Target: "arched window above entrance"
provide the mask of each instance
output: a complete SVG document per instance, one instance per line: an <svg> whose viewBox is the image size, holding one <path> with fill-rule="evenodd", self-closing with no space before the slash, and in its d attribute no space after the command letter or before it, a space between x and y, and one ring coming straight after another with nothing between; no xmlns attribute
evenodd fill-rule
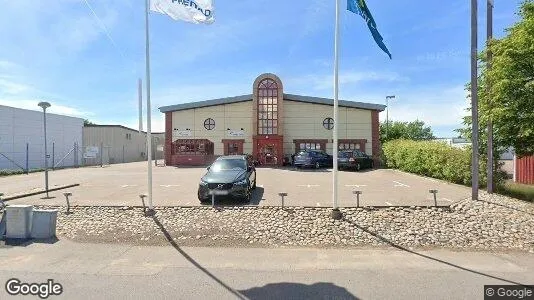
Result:
<svg viewBox="0 0 534 300"><path fill-rule="evenodd" d="M263 135L278 135L278 106L279 102L278 85L273 79L267 78L260 81L257 88L258 90L258 127L258 134Z"/></svg>

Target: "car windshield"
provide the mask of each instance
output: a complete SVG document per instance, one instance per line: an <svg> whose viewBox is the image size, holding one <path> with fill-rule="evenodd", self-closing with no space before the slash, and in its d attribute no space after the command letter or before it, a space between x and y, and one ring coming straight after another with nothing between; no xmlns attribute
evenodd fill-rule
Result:
<svg viewBox="0 0 534 300"><path fill-rule="evenodd" d="M299 156L304 156L302 157L308 156L308 152L303 151L301 152L300 152L296 155Z"/></svg>
<svg viewBox="0 0 534 300"><path fill-rule="evenodd" d="M339 152L339 157L342 158L347 158L352 157L352 153L350 152Z"/></svg>
<svg viewBox="0 0 534 300"><path fill-rule="evenodd" d="M213 163L214 164L210 167L210 171L214 172L218 172L228 170L246 170L246 165L245 160L241 159L222 159L224 160L219 160Z"/></svg>

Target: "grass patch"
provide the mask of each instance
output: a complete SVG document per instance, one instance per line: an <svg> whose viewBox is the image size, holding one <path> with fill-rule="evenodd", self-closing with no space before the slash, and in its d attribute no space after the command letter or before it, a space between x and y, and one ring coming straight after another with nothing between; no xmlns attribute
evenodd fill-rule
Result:
<svg viewBox="0 0 534 300"><path fill-rule="evenodd" d="M22 170L18 169L12 169L14 170L6 169L0 169L0 177L10 176L15 175L25 174L26 172ZM28 171L30 172L28 173L40 172L44 171L44 169L33 169Z"/></svg>
<svg viewBox="0 0 534 300"><path fill-rule="evenodd" d="M529 185L516 183L509 181L503 185L497 187L497 192L504 195L531 202L534 202L534 185Z"/></svg>

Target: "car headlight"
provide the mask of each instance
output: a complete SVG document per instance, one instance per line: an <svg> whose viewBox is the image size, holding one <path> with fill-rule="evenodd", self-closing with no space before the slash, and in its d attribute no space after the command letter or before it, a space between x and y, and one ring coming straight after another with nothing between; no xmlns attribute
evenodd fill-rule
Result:
<svg viewBox="0 0 534 300"><path fill-rule="evenodd" d="M248 184L247 179L245 179L235 182L236 185L246 185Z"/></svg>
<svg viewBox="0 0 534 300"><path fill-rule="evenodd" d="M200 185L203 186L207 186L208 184L208 182L206 182L201 179L200 181Z"/></svg>

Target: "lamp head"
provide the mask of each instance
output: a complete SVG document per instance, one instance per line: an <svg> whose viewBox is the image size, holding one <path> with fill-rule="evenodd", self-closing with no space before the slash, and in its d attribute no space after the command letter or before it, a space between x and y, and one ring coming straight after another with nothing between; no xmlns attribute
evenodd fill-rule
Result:
<svg viewBox="0 0 534 300"><path fill-rule="evenodd" d="M40 107L44 109L42 110L45 110L51 106L51 104L47 102L39 102L38 105Z"/></svg>

